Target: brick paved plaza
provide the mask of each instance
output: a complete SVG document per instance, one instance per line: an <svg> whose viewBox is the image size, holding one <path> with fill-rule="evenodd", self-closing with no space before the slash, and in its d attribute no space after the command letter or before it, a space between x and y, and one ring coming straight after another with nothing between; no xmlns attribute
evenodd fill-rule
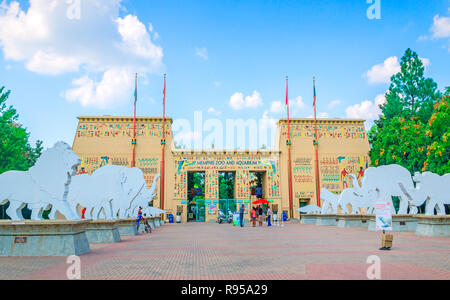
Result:
<svg viewBox="0 0 450 300"><path fill-rule="evenodd" d="M378 251L380 244L380 233L368 231L364 229L347 229L290 223L284 227L254 228L247 226L243 229L226 224L190 224L167 224L154 230L152 234L133 237L125 237L122 242L114 244L91 244L91 253L81 256L82 279L237 279L367 279L366 273L369 266L366 261L369 255L378 255L382 261L381 272L382 279L450 279L450 238L429 238L416 236L412 233L395 233L393 250L389 252ZM68 265L65 258L0 258L0 279L65 279Z"/></svg>

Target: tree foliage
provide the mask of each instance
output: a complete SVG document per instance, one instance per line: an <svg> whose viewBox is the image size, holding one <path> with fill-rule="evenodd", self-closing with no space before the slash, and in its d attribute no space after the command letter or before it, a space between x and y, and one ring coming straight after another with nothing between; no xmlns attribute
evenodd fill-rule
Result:
<svg viewBox="0 0 450 300"><path fill-rule="evenodd" d="M448 100L450 93L450 88L446 88L446 96L442 96L442 93L438 90L437 85L432 79L424 77L424 66L418 55L408 48L401 60L401 71L391 77L391 84L386 96L386 103L381 108L383 115L375 123L368 135L371 146L370 156L373 166L393 164L398 164L408 169L412 174L416 172L430 171L441 174L450 172L449 161L450 115L448 105Z"/></svg>
<svg viewBox="0 0 450 300"><path fill-rule="evenodd" d="M6 101L10 95L10 91L5 91L5 87L1 87L0 90L0 174L10 170L14 170L25 171L35 164L42 151L42 142L38 140L35 147L31 146L29 142L29 133L18 122L19 115L15 109L11 106L7 106Z"/></svg>

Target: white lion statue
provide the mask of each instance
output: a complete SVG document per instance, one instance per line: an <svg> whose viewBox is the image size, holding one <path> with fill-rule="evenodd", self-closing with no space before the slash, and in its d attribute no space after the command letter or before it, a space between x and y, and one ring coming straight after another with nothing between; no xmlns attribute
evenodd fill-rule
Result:
<svg viewBox="0 0 450 300"><path fill-rule="evenodd" d="M12 220L24 220L21 211L27 204L32 213L31 220L41 220L43 211L52 207L52 212L59 211L66 219L71 220L76 219L76 215L67 202L67 197L71 181L76 172L76 168L80 165L81 161L79 157L74 153L69 145L63 142L57 142L55 146L45 151L38 160L35 165L28 171L9 171L0 175L0 204L5 204L8 200L10 204L6 212Z"/></svg>

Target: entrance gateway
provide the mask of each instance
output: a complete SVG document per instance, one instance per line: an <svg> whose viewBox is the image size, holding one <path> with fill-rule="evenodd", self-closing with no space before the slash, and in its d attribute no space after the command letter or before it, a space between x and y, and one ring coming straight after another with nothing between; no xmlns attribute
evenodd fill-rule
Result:
<svg viewBox="0 0 450 300"><path fill-rule="evenodd" d="M103 165L114 165L131 166L134 146L136 166L143 171L148 187L152 184L154 177L159 174L164 174L164 189L161 189L161 179L158 179L158 189L151 205L161 208L163 198L163 208L167 214L176 214L178 206L182 208L181 222L187 222L189 217L188 211L192 213L190 220L209 222L217 219L217 213L220 208L228 208L244 204L249 206L252 194L252 174L263 174L262 187L262 197L278 207L279 212L290 211L288 170L287 119L282 119L278 122L277 135L273 149L245 150L192 150L178 149L174 146L172 129L172 119L156 117L136 117L136 144L132 143L134 117L80 117L72 149L82 160L77 174L90 174ZM319 139L318 156L320 187L339 194L350 182L348 174L359 174L370 166L368 155L370 149L364 125L364 120L350 119L318 119L318 135ZM314 119L292 119L290 127L291 139L292 209L294 213L291 217L299 218L298 208L303 205L301 199L311 199L309 204L316 204L315 166L316 162L314 144ZM220 190L222 181L220 173L233 173L234 180L232 196L228 195L222 196ZM187 176L193 172L203 173L204 182L192 196ZM164 151L164 173L162 170L162 151ZM165 140L163 141L163 127L165 131Z"/></svg>

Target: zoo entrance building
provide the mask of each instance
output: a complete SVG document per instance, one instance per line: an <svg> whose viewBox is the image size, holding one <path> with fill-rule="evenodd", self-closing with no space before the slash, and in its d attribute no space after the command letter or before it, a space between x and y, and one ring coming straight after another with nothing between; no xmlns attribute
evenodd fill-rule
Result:
<svg viewBox="0 0 450 300"><path fill-rule="evenodd" d="M175 149L172 131L172 118L165 119L156 117L136 117L136 140L133 139L134 125L134 117L80 117L72 149L83 160L78 170L79 174L90 174L103 165L111 164L131 167L134 156L134 165L142 170L149 188L152 184L154 177L158 174L164 174L164 178L158 179L157 195L153 201L153 206L166 209L167 215L181 213L182 222L192 221L205 222L216 220L219 209L235 208L243 203L249 209L255 194L270 202L273 210L286 212L290 218L299 218L297 209L308 204L317 204L316 196L317 190L316 179L319 178L319 187L337 193L352 185L349 174L354 173L360 181L370 164L368 155L369 145L363 119L317 119L318 151L318 166L319 174L316 178L316 159L314 140L315 134L315 124L313 119L290 119L290 130L291 138L289 142L286 118L278 121L276 139L273 150L262 149L256 151L228 150L193 150ZM219 190L219 177L221 173L231 174L234 182L232 199L222 199ZM192 173L202 174L202 186L193 188L189 181ZM289 146L291 154L291 173L289 176ZM165 127L165 136L163 140L163 127ZM293 184L289 192L289 182Z"/></svg>

